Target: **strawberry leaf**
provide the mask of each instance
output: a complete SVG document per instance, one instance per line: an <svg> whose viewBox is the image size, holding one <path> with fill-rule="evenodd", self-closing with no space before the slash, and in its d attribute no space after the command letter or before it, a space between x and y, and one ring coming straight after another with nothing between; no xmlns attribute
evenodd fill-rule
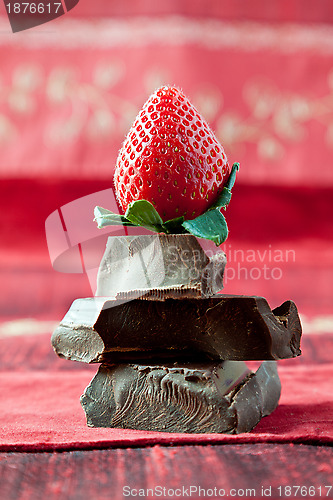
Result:
<svg viewBox="0 0 333 500"><path fill-rule="evenodd" d="M224 187L217 200L210 206L208 210L212 210L218 208L218 209L225 208L229 203L231 199L232 194L230 189Z"/></svg>
<svg viewBox="0 0 333 500"><path fill-rule="evenodd" d="M215 202L210 206L208 210L226 208L226 206L230 203L231 197L232 195L231 190L234 185L236 178L236 174L239 169L239 163L234 163L231 170L228 180L226 184L223 188L219 196Z"/></svg>
<svg viewBox="0 0 333 500"><path fill-rule="evenodd" d="M228 229L226 221L224 217L221 212L217 209L212 209L192 220L187 220L182 223L183 227L190 233L197 237L211 240L218 246L222 244L226 240L228 236Z"/></svg>
<svg viewBox="0 0 333 500"><path fill-rule="evenodd" d="M182 215L181 217L175 218L170 220L163 223L163 231L164 229L167 234L178 234L185 233L186 231L182 224L184 222L184 218Z"/></svg>
<svg viewBox="0 0 333 500"><path fill-rule="evenodd" d="M94 210L94 219L97 223L99 229L112 225L124 225L133 226L134 224L128 220L122 215L114 213L108 210L98 206L96 206Z"/></svg>
<svg viewBox="0 0 333 500"><path fill-rule="evenodd" d="M211 205L207 211L195 219L185 221L183 216L172 219L164 222L153 205L148 200L138 200L130 203L124 216L117 214L98 206L95 209L94 213L99 229L111 225L117 225L140 226L154 232L172 234L178 234L189 233L201 238L212 240L218 246L222 244L228 237L228 229L226 221L220 210L229 204L232 196L231 190L235 183L237 171L239 170L239 163L234 163L231 170L227 183L223 188L217 200Z"/></svg>
<svg viewBox="0 0 333 500"><path fill-rule="evenodd" d="M240 164L238 163L234 163L231 170L228 180L226 183L225 187L231 191L235 183L236 177L236 175L239 170Z"/></svg>
<svg viewBox="0 0 333 500"><path fill-rule="evenodd" d="M138 200L129 204L129 205L125 214L125 218L135 225L144 227L152 231L159 232L163 232L163 221L158 213L154 207L149 201L145 200Z"/></svg>

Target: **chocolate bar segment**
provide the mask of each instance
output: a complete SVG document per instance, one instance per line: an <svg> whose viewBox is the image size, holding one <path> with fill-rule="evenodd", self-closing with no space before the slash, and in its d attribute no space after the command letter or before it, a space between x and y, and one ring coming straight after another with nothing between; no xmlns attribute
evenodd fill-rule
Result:
<svg viewBox="0 0 333 500"><path fill-rule="evenodd" d="M251 431L263 416L270 414L276 408L280 395L281 387L275 362L264 362L256 373L250 372L244 363L227 361L217 364L164 364L159 366L145 365L118 365L112 366L102 365L81 398L81 403L86 414L88 427L113 427L152 431L158 431L194 433L238 433Z"/></svg>
<svg viewBox="0 0 333 500"><path fill-rule="evenodd" d="M129 301L122 301L99 297L76 300L52 336L52 344L57 354L68 359L89 362L119 363L153 359L192 360L269 360L291 358L301 354L300 348L301 326L296 307L290 300L277 309L278 314L271 310L266 300L260 297L221 295L205 299L168 299L161 301L136 299Z"/></svg>
<svg viewBox="0 0 333 500"><path fill-rule="evenodd" d="M223 287L223 276L226 263L225 253L219 249L211 242L206 241L202 242L192 235L170 234L157 234L153 235L125 236L110 236L98 271L96 296L105 296L117 298L129 295L139 297L148 293L159 298L172 291L174 296L201 297L208 297L220 291Z"/></svg>

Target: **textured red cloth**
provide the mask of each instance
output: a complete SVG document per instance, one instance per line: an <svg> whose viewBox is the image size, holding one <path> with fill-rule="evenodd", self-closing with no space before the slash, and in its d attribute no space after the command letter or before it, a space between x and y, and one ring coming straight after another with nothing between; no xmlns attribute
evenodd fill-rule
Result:
<svg viewBox="0 0 333 500"><path fill-rule="evenodd" d="M141 446L159 444L245 443L266 442L282 443L286 442L318 444L333 444L333 427L332 423L333 407L333 366L316 366L305 366L281 368L280 373L283 389L280 405L271 416L265 417L252 433L236 435L210 434L175 434L116 429L88 428L85 423L85 417L78 398L92 377L91 369L72 372L53 372L10 373L2 374L2 394L0 406L0 450L18 450L22 451L35 450L99 448L110 447Z"/></svg>
<svg viewBox="0 0 333 500"><path fill-rule="evenodd" d="M243 182L266 184L332 186L332 93L331 76L333 45L332 10L329 0L320 1L320 8L312 9L299 0L276 2L257 1L248 3L212 0L208 3L186 1L161 4L152 0L116 3L99 0L98 5L81 1L69 14L51 23L49 30L38 29L35 37L13 36L7 19L1 18L0 58L3 63L0 110L2 116L0 133L1 151L0 177L67 178L90 178L109 179L122 141L136 115L150 93L162 84L174 84L182 88L210 123L224 147L230 162L241 161Z"/></svg>
<svg viewBox="0 0 333 500"><path fill-rule="evenodd" d="M332 190L325 188L317 189L300 187L254 186L250 188L242 183L240 177L234 188L233 199L226 213L230 234L224 247L228 261L224 292L230 293L265 296L272 308L280 305L284 300L291 299L295 301L301 314L309 316L319 316L332 314L333 280L333 234L332 225L333 201ZM105 245L108 230L98 230L93 220L93 203L82 213L82 206L71 220L68 216L66 222L71 237L75 238L79 228L82 243L88 238L96 240L95 276L90 284L82 269L75 273L58 272L52 268L45 236L45 221L49 215L65 205L92 194L110 188L111 181L82 180L70 181L39 181L23 179L0 181L0 203L3 208L0 214L0 278L2 285L0 293L0 317L45 317L61 320L75 298L93 295L92 286L96 285L96 273ZM282 258L276 260L274 256L280 253ZM268 269L266 277L264 273L264 265ZM55 235L63 238L64 232Z"/></svg>
<svg viewBox="0 0 333 500"><path fill-rule="evenodd" d="M0 344L2 360L0 414L0 450L58 450L142 446L156 444L253 443L257 442L327 444L333 444L333 425L332 421L333 409L333 364L328 361L332 351L333 339L329 336L316 335L304 341L304 359L287 360L280 363L279 371L282 384L282 393L279 407L269 416L264 418L252 432L238 435L208 434L177 434L115 429L87 428L84 413L80 405L79 398L97 370L97 365L91 366L58 359L49 346L49 335L22 338L2 339ZM306 361L315 360L322 354L321 363ZM321 346L325 349L326 355L321 350Z"/></svg>

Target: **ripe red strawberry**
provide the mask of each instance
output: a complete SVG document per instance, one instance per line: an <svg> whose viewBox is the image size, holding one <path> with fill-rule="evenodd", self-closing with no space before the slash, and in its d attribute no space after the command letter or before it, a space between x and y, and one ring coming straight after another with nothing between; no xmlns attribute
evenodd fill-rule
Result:
<svg viewBox="0 0 333 500"><path fill-rule="evenodd" d="M125 213L129 204L133 201L145 199L152 203L164 221L182 216L186 219L193 219L205 212L216 200L230 174L230 168L223 148L204 119L180 90L173 87L164 86L157 90L148 100L137 117L124 142L118 157L114 177L114 181L117 198Z"/></svg>

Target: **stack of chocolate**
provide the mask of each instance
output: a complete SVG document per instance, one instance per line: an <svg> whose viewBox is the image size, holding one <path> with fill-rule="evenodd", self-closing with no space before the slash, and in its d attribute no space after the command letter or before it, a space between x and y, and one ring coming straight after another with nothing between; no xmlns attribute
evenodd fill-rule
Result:
<svg viewBox="0 0 333 500"><path fill-rule="evenodd" d="M295 304L288 300L272 311L263 297L226 295L218 293L223 287L223 275L226 261L224 252L205 248L206 240L198 240L191 235L110 236L98 273L96 297L75 300L52 337L52 345L59 356L88 363L101 363L100 368L80 399L90 427L114 427L158 431L197 433L235 433L248 432L265 416L270 414L277 406L281 389L275 360L300 356L301 325ZM250 370L244 361L263 360L256 372Z"/></svg>

